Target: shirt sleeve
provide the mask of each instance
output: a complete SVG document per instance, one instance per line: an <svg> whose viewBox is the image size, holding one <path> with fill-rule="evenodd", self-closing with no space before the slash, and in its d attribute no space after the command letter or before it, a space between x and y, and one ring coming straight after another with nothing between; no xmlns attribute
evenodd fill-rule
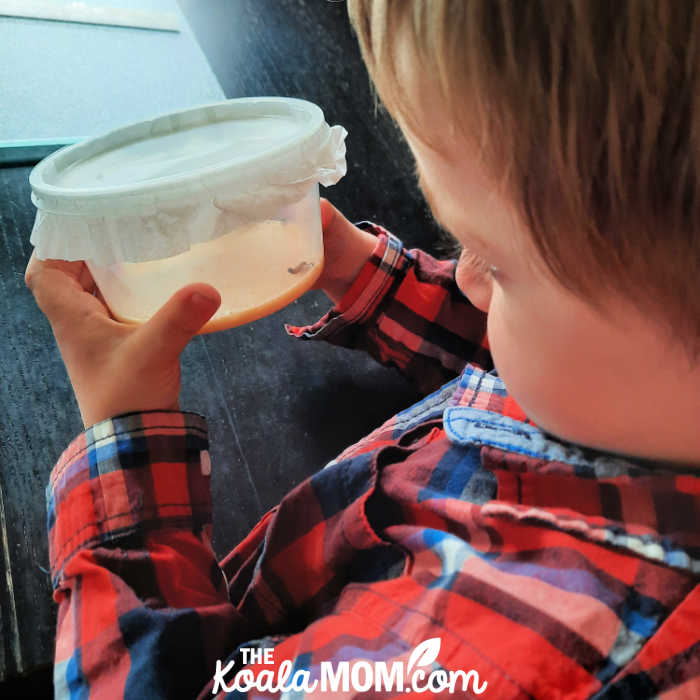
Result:
<svg viewBox="0 0 700 700"><path fill-rule="evenodd" d="M234 640L248 637L244 622L229 601L226 583L210 545L211 504L207 431L204 419L194 414L175 412L149 412L124 415L98 423L73 441L54 468L47 489L49 551L54 598L59 603L54 673L56 698L138 697L159 698L194 697L214 674L215 660L226 654Z"/></svg>
<svg viewBox="0 0 700 700"><path fill-rule="evenodd" d="M456 261L441 261L420 250L405 250L400 240L378 225L363 221L360 226L376 235L378 239L375 249L344 298L317 322L307 326L285 326L290 335L306 340L322 340L348 348L364 350L384 365L395 367L427 392L431 391L457 376L469 361L486 370L492 369L493 365L486 337L486 314L475 307L459 289L455 280Z"/></svg>

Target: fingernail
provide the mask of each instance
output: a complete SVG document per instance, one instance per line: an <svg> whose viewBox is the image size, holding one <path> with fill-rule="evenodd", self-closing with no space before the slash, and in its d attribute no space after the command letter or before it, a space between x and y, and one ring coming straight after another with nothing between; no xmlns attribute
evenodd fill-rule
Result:
<svg viewBox="0 0 700 700"><path fill-rule="evenodd" d="M208 297L196 292L191 297L190 303L201 313L210 313L218 306L219 300Z"/></svg>

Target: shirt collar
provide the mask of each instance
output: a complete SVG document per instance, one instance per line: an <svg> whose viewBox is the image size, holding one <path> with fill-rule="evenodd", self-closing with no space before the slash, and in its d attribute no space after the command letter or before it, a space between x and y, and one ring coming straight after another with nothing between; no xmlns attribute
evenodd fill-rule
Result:
<svg viewBox="0 0 700 700"><path fill-rule="evenodd" d="M540 521L594 540L623 547L666 564L700 573L700 474L691 468L683 469L675 465L623 457L566 442L546 433L527 418L510 396L495 371L487 372L468 364L443 415L444 428L448 438L454 445L481 448L481 464L494 473L498 482L497 497L483 507L482 512L503 517Z"/></svg>

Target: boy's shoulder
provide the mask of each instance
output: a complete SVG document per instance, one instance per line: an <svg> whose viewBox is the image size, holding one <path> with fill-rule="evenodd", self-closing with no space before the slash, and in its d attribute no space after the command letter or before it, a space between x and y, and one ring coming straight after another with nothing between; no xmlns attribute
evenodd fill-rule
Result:
<svg viewBox="0 0 700 700"><path fill-rule="evenodd" d="M482 515L536 523L621 548L630 553L695 573L700 572L700 554L695 546L693 530L700 514L700 474L661 463L652 464L563 441L539 428L509 394L498 374L469 363L459 377L395 416L333 460L329 467L363 458L367 463L367 486L373 477L371 463L384 448L395 447L404 451L381 458L380 464L395 462L420 463L421 471L405 469L392 476L394 486L403 481L407 490L437 500L455 499L478 503Z"/></svg>

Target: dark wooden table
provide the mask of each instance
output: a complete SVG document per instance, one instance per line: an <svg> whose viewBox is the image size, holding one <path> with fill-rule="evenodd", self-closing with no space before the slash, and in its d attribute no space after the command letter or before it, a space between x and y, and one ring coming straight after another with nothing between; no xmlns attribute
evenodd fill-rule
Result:
<svg viewBox="0 0 700 700"><path fill-rule="evenodd" d="M378 424L418 398L414 388L391 369L382 368L363 355L322 344L300 342L286 336L282 324L315 322L330 306L322 292L311 292L284 310L250 325L195 339L183 356L182 406L208 416L213 461L214 545L218 555L224 555L285 492ZM45 483L56 458L82 427L67 377L48 325L22 281L31 250L29 237L34 217L28 181L31 166L0 169L0 308L4 329L0 343L0 513L2 557L0 583L0 680L26 675L43 668L43 693L52 657L55 611L49 582L44 502ZM347 127L348 175L325 193L350 219L375 219L398 233L408 245L433 249L436 231L415 185L409 152L389 118L374 110L367 77L347 19L345 3L326 0L181 0L181 4L228 98L274 94L307 99L321 106L329 123ZM0 696L27 687L31 680L0 685Z"/></svg>

